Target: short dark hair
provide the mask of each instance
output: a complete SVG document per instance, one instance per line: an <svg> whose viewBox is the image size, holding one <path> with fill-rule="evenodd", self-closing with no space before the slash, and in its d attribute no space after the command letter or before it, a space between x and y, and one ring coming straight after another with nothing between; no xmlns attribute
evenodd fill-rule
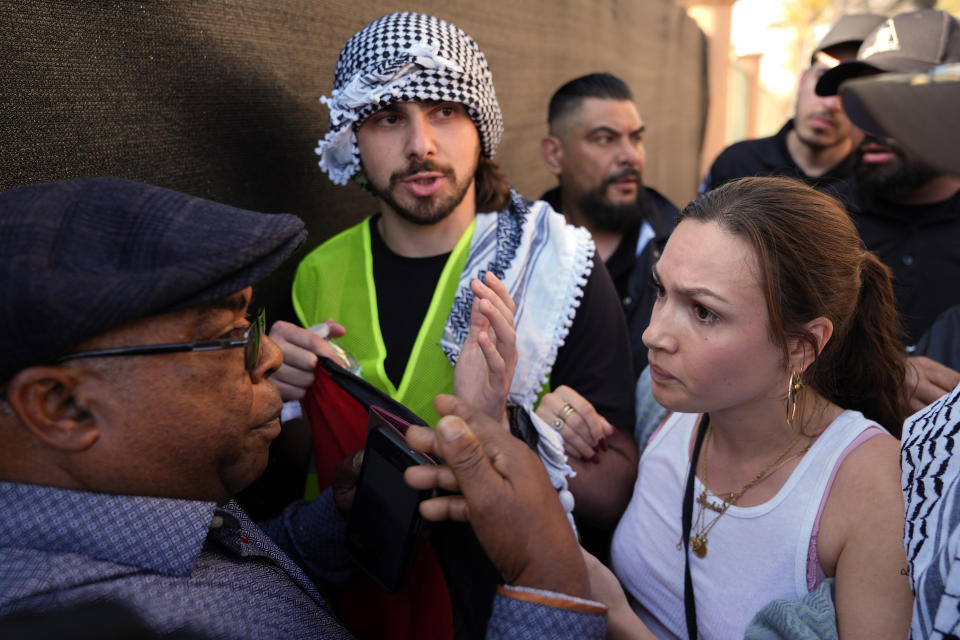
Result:
<svg viewBox="0 0 960 640"><path fill-rule="evenodd" d="M559 88L550 99L548 110L548 123L552 134L555 122L561 117L577 108L582 100L589 97L605 99L634 101L634 95L625 82L619 78L609 73L592 73L571 80Z"/></svg>

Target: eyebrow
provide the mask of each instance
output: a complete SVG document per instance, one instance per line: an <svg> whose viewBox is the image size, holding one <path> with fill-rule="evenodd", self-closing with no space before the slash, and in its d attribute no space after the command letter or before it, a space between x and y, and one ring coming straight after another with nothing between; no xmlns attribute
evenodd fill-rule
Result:
<svg viewBox="0 0 960 640"><path fill-rule="evenodd" d="M198 308L198 312L196 324L199 328L208 324L216 313L222 311L227 311L235 313L245 311L249 306L252 301L252 296L249 302L246 297L241 291Z"/></svg>
<svg viewBox="0 0 960 640"><path fill-rule="evenodd" d="M673 290L682 295L688 297L707 296L727 304L731 304L727 299L711 290L703 287L690 287L674 286ZM658 283L663 284L655 264L652 268L653 276Z"/></svg>
<svg viewBox="0 0 960 640"><path fill-rule="evenodd" d="M622 132L612 127L606 125L602 125L588 131L588 136L593 136L600 133L607 133L616 136L624 135ZM644 133L646 128L644 124L642 126L626 134L632 136Z"/></svg>
<svg viewBox="0 0 960 640"><path fill-rule="evenodd" d="M606 133L614 136L618 136L622 135L621 132L611 127L605 125L601 125L603 126L596 127L588 132L589 137L602 133Z"/></svg>

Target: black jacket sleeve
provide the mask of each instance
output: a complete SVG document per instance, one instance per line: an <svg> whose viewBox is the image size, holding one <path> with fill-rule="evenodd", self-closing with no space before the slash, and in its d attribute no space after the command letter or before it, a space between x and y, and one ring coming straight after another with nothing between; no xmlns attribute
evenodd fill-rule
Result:
<svg viewBox="0 0 960 640"><path fill-rule="evenodd" d="M573 323L564 343L560 348L549 379L552 390L561 385L567 385L588 400L602 416L619 429L633 430L634 421L634 374L632 370L631 352L626 324L618 297L611 278L602 261L595 254L592 270L587 282Z"/></svg>

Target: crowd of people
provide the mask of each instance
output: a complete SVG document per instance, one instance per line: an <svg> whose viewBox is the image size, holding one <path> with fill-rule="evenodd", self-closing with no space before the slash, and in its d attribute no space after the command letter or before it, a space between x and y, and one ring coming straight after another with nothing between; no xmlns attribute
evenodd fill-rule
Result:
<svg viewBox="0 0 960 640"><path fill-rule="evenodd" d="M259 214L117 177L79 178L22 187L0 194L0 262L4 355L0 375L0 637L104 637L110 625L138 638L698 638L949 638L959 633L960 463L952 456L960 423L960 116L960 22L933 9L888 16L844 15L819 44L800 79L794 116L775 136L733 144L716 158L693 201L679 209L643 181L645 124L629 86L611 73L594 73L567 81L549 100L542 158L558 184L534 202L517 193L494 160L505 127L489 67L480 46L456 25L422 13L394 12L367 24L344 45L336 65L328 131L316 147L320 167L337 185L355 181L377 198L378 212L327 240L300 261L291 290L299 324L267 321L253 306L253 287L288 258L306 237L302 221L290 214ZM361 457L349 452L316 498L283 504L280 517L256 524L234 497L262 474L282 422L302 418L301 400L318 395L325 358L342 364L428 424L406 430L409 448L439 457L439 464L406 469L405 483L432 495L418 506L440 561L430 569L417 561L407 581L420 581L419 595L388 594L355 582L361 571L344 546ZM363 625L337 608L348 588L366 604ZM453 543L445 521L467 522L473 545ZM450 553L475 555L477 562L445 563Z"/></svg>

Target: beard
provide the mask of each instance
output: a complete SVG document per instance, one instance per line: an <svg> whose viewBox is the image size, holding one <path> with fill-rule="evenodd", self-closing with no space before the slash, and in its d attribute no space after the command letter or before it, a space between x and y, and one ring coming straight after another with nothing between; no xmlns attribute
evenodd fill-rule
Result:
<svg viewBox="0 0 960 640"><path fill-rule="evenodd" d="M861 144L871 143L880 144L890 149L897 159L881 164L867 163L863 161L863 153L859 147L855 157L854 171L860 188L872 196L892 200L906 196L943 173L907 154L901 146L889 140L881 140L868 134Z"/></svg>
<svg viewBox="0 0 960 640"><path fill-rule="evenodd" d="M590 191L581 198L579 203L581 212L591 223L596 230L623 234L630 232L639 227L647 217L652 205L650 198L642 184L640 172L632 168L627 168L620 172L606 177L596 189ZM610 204L605 195L610 185L626 177L635 177L637 181L637 196L634 201L623 204Z"/></svg>
<svg viewBox="0 0 960 640"><path fill-rule="evenodd" d="M392 174L387 185L382 186L368 180L366 186L374 195L383 201L404 220L417 225L426 226L435 224L445 219L460 205L473 182L473 177L476 167L470 173L471 178L460 184L452 167L442 165L430 160L413 161L405 168ZM451 191L424 197L411 196L413 200L412 204L403 204L394 196L394 192L403 181L420 172L433 172L442 174L452 187Z"/></svg>

